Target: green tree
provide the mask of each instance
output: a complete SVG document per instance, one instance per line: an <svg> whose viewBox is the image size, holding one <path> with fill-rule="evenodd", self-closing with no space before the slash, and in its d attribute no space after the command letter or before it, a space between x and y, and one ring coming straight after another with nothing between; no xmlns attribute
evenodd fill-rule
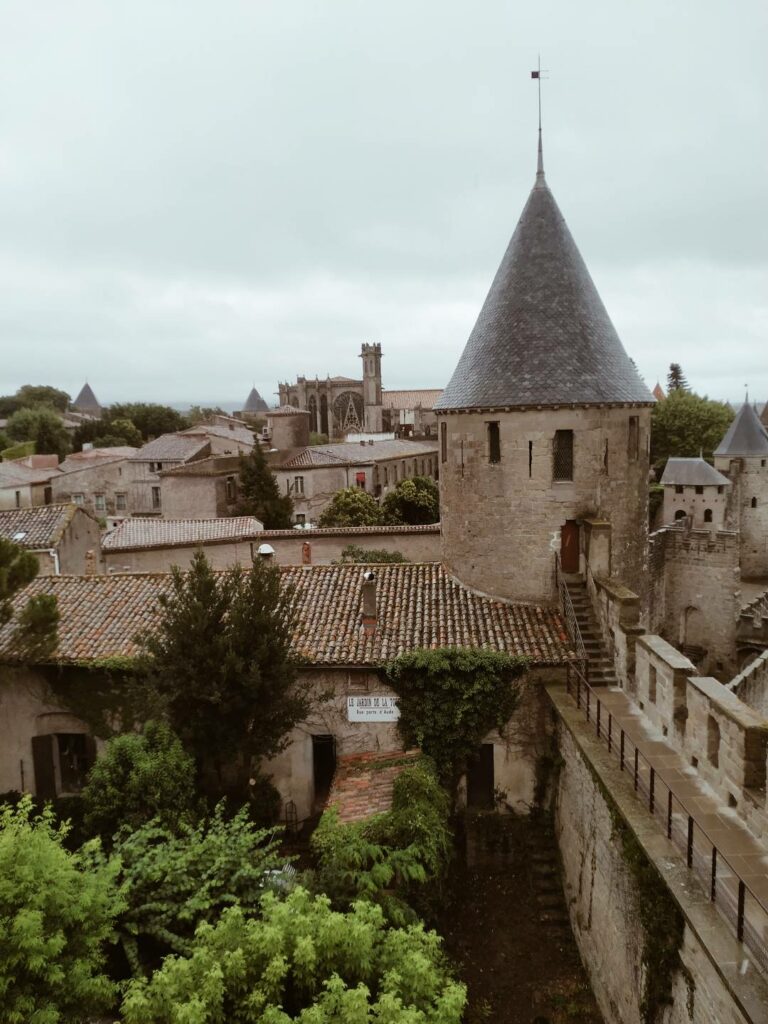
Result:
<svg viewBox="0 0 768 1024"><path fill-rule="evenodd" d="M389 551L385 549L365 549L360 546L349 544L342 549L340 559L334 561L333 564L397 564L408 563L410 560L398 551Z"/></svg>
<svg viewBox="0 0 768 1024"><path fill-rule="evenodd" d="M249 569L237 567L227 572L214 572L202 552L197 551L189 571L172 570L170 591L160 598L154 627L140 638L143 650L143 718L151 718L158 709L163 711L200 769L215 768L219 777L222 767L239 761L239 791L244 797L255 761L273 756L285 747L288 733L309 711L308 691L297 683L291 652L293 621L290 589L281 587L280 570L257 559Z"/></svg>
<svg viewBox="0 0 768 1024"><path fill-rule="evenodd" d="M62 413L66 412L71 401L71 396L66 392L51 386L41 385L24 385L18 389L16 395L21 407L49 406Z"/></svg>
<svg viewBox="0 0 768 1024"><path fill-rule="evenodd" d="M126 1024L183 1024L195 1021L226 1021L230 1024L289 1024L293 1020L311 1024L354 1024L374 1020L389 1024L460 1024L466 1002L466 988L451 978L438 935L417 924L403 929L388 929L381 907L361 900L347 913L333 911L326 896L313 897L299 886L282 901L269 892L262 898L261 919L248 919L238 906L225 911L215 926L200 926L189 958L168 957L150 981L136 980L128 985L122 1008Z"/></svg>
<svg viewBox="0 0 768 1024"><path fill-rule="evenodd" d="M651 419L651 461L659 477L669 457L694 457L702 453L705 458L711 459L713 452L723 437L733 418L733 411L727 404L711 400L682 389L670 391L666 400L658 403L653 407Z"/></svg>
<svg viewBox="0 0 768 1024"><path fill-rule="evenodd" d="M18 441L34 441L36 452L40 454L56 454L62 460L70 450L70 439L60 417L53 409L43 406L32 408L23 408L13 414L7 422L6 431L10 439Z"/></svg>
<svg viewBox="0 0 768 1024"><path fill-rule="evenodd" d="M321 514L318 521L319 527L336 527L381 525L383 521L382 510L372 495L360 487L350 487L336 492L331 501Z"/></svg>
<svg viewBox="0 0 768 1024"><path fill-rule="evenodd" d="M99 854L98 844L88 844L76 855L63 848L69 824L55 824L55 814L49 806L35 817L32 798L27 795L13 808L7 805L0 808L0 1000L2 1021L12 1024L71 1022L78 1024L111 1009L116 989L103 972L105 942L111 937L114 920L123 906L115 881L118 863L107 864Z"/></svg>
<svg viewBox="0 0 768 1024"><path fill-rule="evenodd" d="M12 599L18 591L29 583L36 577L39 566L36 557L30 552L10 541L0 536L0 625L4 625L11 620L13 613Z"/></svg>
<svg viewBox="0 0 768 1024"><path fill-rule="evenodd" d="M329 438L327 434L314 431L311 431L309 437L309 442L310 446L325 445L329 443Z"/></svg>
<svg viewBox="0 0 768 1024"><path fill-rule="evenodd" d="M216 416L225 416L229 415L219 407L202 407L198 405L192 405L186 413L186 418L191 425L207 423L213 423Z"/></svg>
<svg viewBox="0 0 768 1024"><path fill-rule="evenodd" d="M109 421L108 433L94 438L93 444L97 447L112 447L123 446L142 447L144 440L141 433L132 421L126 418L116 418Z"/></svg>
<svg viewBox="0 0 768 1024"><path fill-rule="evenodd" d="M232 515L240 516L247 515L256 517L267 530L278 529L290 529L293 524L293 503L289 495L281 495L276 478L268 465L261 447L257 443L250 454L239 456L239 499Z"/></svg>
<svg viewBox="0 0 768 1024"><path fill-rule="evenodd" d="M186 417L176 410L168 406L154 403L118 403L110 406L106 420L110 424L117 420L129 420L138 430L145 441L159 436L166 433L172 433L187 428L190 424Z"/></svg>
<svg viewBox="0 0 768 1024"><path fill-rule="evenodd" d="M140 733L129 732L112 738L90 771L82 795L85 814L85 827L89 834L100 836L107 846L121 827L126 826L132 831L154 818L163 826L173 828L182 820L192 817L195 803L195 768L193 760L184 750L179 740L164 723L149 721Z"/></svg>
<svg viewBox="0 0 768 1024"><path fill-rule="evenodd" d="M441 779L454 793L459 779L478 750L486 734L494 728L503 730L519 703L519 681L527 669L528 659L482 649L448 647L435 649L420 648L403 654L387 665L386 674L391 686L399 696L399 729L407 746L419 747L435 762Z"/></svg>
<svg viewBox="0 0 768 1024"><path fill-rule="evenodd" d="M395 525L403 524L414 525L425 525L439 522L440 515L438 486L432 478L421 476L400 481L393 490L388 493L381 504L385 523Z"/></svg>
<svg viewBox="0 0 768 1024"><path fill-rule="evenodd" d="M671 363L667 377L667 390L669 395L677 391L689 391L688 383L679 363Z"/></svg>
<svg viewBox="0 0 768 1024"><path fill-rule="evenodd" d="M118 923L119 936L132 969L137 974L168 953L190 953L196 928L203 922L214 923L226 907L236 905L249 914L256 913L262 896L271 878L282 880L288 877L280 872L287 862L279 853L279 831L256 828L249 819L247 807L228 820L222 802L211 817L193 826L183 822L174 830L153 821L120 836L115 852L121 866L120 883L127 903Z"/></svg>
<svg viewBox="0 0 768 1024"><path fill-rule="evenodd" d="M30 598L18 612L13 640L13 654L22 659L33 656L44 656L50 653L56 645L59 616L56 598L50 595L37 595ZM36 577L39 565L34 555L4 538L0 538L0 627L12 620L14 612L13 600L16 594Z"/></svg>

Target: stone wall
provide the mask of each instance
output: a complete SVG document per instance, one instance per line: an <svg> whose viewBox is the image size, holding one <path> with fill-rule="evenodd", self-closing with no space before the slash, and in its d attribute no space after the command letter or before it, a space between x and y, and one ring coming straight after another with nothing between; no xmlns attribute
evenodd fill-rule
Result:
<svg viewBox="0 0 768 1024"><path fill-rule="evenodd" d="M765 1019L766 984L753 969L740 977L739 966L744 958L739 945L702 893L694 892L684 861L631 794L631 786L602 752L594 752L593 732L553 694L559 713L557 734L561 763L556 790L555 825L562 860L563 880L573 931L604 1019L612 1024L646 1024L650 1018L640 1010L650 970L652 980L668 983L670 1004L662 1006L653 1020L662 1024L757 1024ZM641 908L649 901L682 929L677 964L666 974L656 961L657 943L669 937L669 931L650 937L642 924ZM655 880L652 893L647 890L649 876ZM639 860L649 866L639 874Z"/></svg>
<svg viewBox="0 0 768 1024"><path fill-rule="evenodd" d="M768 803L766 797L766 775L768 764L768 720L743 702L731 689L713 678L697 676L693 665L676 650L658 636L643 636L638 639L636 654L636 698L639 707L652 726L659 730L717 795L747 826L758 839L768 840Z"/></svg>
<svg viewBox="0 0 768 1024"><path fill-rule="evenodd" d="M553 598L553 566L555 553L560 550L561 529L568 520L601 519L611 523L610 564L607 573L642 594L646 553L649 410L644 408L561 408L541 410L440 414L439 430L446 430L446 459L440 466L441 504L443 511L443 561L464 584L485 593L517 600L548 602ZM556 430L572 430L574 443L574 481L553 481L553 443ZM499 423L500 461L490 462L488 422ZM630 417L639 417L639 450L635 459L628 456Z"/></svg>
<svg viewBox="0 0 768 1024"><path fill-rule="evenodd" d="M743 702L763 717L768 718L768 649L748 665L728 685L728 689L733 693Z"/></svg>
<svg viewBox="0 0 768 1024"><path fill-rule="evenodd" d="M650 536L647 627L684 650L700 671L728 680L736 669L736 627L740 604L739 539L736 533L721 531L714 533L681 527L666 527Z"/></svg>
<svg viewBox="0 0 768 1024"><path fill-rule="evenodd" d="M95 572L100 571L98 555L99 553L101 532L98 523L90 516L78 508L63 534L57 546L60 574L85 575L90 569ZM93 552L93 566L89 567L87 554Z"/></svg>
<svg viewBox="0 0 768 1024"><path fill-rule="evenodd" d="M715 468L728 475L732 482L731 493L729 497L728 518L732 529L738 530L740 534L740 562L742 576L746 579L768 577L768 458L750 458L730 459L721 457L715 459Z"/></svg>
<svg viewBox="0 0 768 1024"><path fill-rule="evenodd" d="M232 514L236 498L239 467L236 461L231 471L220 474L194 475L181 472L177 473L161 474L158 481L161 489L161 503L163 518L170 519L207 519L223 517Z"/></svg>
<svg viewBox="0 0 768 1024"><path fill-rule="evenodd" d="M82 500L78 504L85 510L98 517L119 515L124 516L134 511L132 503L133 493L130 484L132 476L128 460L124 458L114 460L94 459L92 464L51 477L53 502L68 502L74 500L74 495L80 495ZM96 498L99 494L104 501L96 508ZM118 495L120 495L120 508L118 508Z"/></svg>

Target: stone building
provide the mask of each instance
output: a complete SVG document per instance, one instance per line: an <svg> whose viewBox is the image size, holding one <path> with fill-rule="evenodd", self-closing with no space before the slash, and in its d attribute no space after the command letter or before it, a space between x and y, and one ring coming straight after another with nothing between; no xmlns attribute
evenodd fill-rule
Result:
<svg viewBox="0 0 768 1024"><path fill-rule="evenodd" d="M53 500L53 492L52 481L59 473L57 456L35 456L0 462L0 509L25 508L50 504Z"/></svg>
<svg viewBox="0 0 768 1024"><path fill-rule="evenodd" d="M100 541L100 529L95 519L73 504L51 504L46 506L0 512L0 537L14 543L35 555L38 562L38 572L40 576L74 575L98 572L97 564Z"/></svg>
<svg viewBox="0 0 768 1024"><path fill-rule="evenodd" d="M726 528L726 517L731 481L702 458L673 458L668 459L661 481L664 491L662 515L664 524L669 524L681 519L689 518L694 528L715 531Z"/></svg>
<svg viewBox="0 0 768 1024"><path fill-rule="evenodd" d="M145 517L124 520L102 538L101 552L105 572L169 572L173 566L187 568L197 551L202 550L214 569L224 569L239 565L250 565L253 558L258 556L258 549L263 533L263 524L252 516L211 519L192 519L180 520Z"/></svg>
<svg viewBox="0 0 768 1024"><path fill-rule="evenodd" d="M160 506L164 516L170 519L214 519L231 515L237 502L239 491L239 455L210 455L161 470L158 474L160 490Z"/></svg>
<svg viewBox="0 0 768 1024"><path fill-rule="evenodd" d="M744 578L768 577L768 431L761 422L753 406L745 401L714 454L715 468L727 476L732 484L728 513L728 526L739 531L741 545L740 556L741 573Z"/></svg>
<svg viewBox="0 0 768 1024"><path fill-rule="evenodd" d="M87 380L71 405L73 411L91 419L100 419L102 415L102 408Z"/></svg>
<svg viewBox="0 0 768 1024"><path fill-rule="evenodd" d="M623 348L545 179L540 145L535 184L454 374L435 407L439 426L443 561L466 585L502 598L551 602L555 554L559 554L565 571L579 572L582 519L608 520L611 530L608 573L640 591L646 554L650 410L655 401Z"/></svg>
<svg viewBox="0 0 768 1024"><path fill-rule="evenodd" d="M282 492L290 495L293 501L296 524L314 523L339 490L355 486L366 490L378 499L384 498L400 481L417 476L427 476L437 480L438 471L436 442L399 440L370 440L305 447L269 453L269 462Z"/></svg>
<svg viewBox="0 0 768 1024"><path fill-rule="evenodd" d="M261 396L254 385L251 390L241 411L233 413L237 417L245 417L252 418L261 417L269 408L267 403Z"/></svg>
<svg viewBox="0 0 768 1024"><path fill-rule="evenodd" d="M428 436L435 423L432 407L439 391L435 389L397 390L388 391L382 387L381 356L381 344L362 344L361 355L363 367L362 380L343 376L309 379L299 375L294 385L284 382L278 383L280 406L292 406L309 412L309 431L325 434L330 438L342 438L349 434L393 432L403 436Z"/></svg>
<svg viewBox="0 0 768 1024"><path fill-rule="evenodd" d="M121 518L133 512L128 460L139 450L129 445L111 448L85 448L80 452L70 454L60 465L58 474L51 479L53 500L59 502L72 502L97 518Z"/></svg>
<svg viewBox="0 0 768 1024"><path fill-rule="evenodd" d="M128 464L128 471L130 486L130 502L133 514L159 516L163 513L160 472L211 456L211 441L207 434L187 434L179 433L162 435L146 444L131 457Z"/></svg>

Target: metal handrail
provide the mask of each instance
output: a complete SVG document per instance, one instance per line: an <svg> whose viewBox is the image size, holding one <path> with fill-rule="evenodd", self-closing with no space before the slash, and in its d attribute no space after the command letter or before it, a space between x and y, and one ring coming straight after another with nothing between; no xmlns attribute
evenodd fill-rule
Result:
<svg viewBox="0 0 768 1024"><path fill-rule="evenodd" d="M588 658L581 632L567 585L563 577L560 562L560 555L555 553L555 582L562 614L570 637L577 651L578 659L576 663L569 664L569 671L572 669L584 682L588 684Z"/></svg>
<svg viewBox="0 0 768 1024"><path fill-rule="evenodd" d="M665 823L667 837L685 851L687 866L703 879L710 900L734 927L736 938L753 956L756 963L768 973L768 905L754 892L677 795L622 728L615 728L612 712L605 710L596 690L577 676L575 684L576 707L585 711L587 722L595 722L596 736L606 742L609 753L617 757L621 771L631 771L634 791L638 799L646 796L650 813ZM706 841L710 850L704 855L696 846L697 831ZM729 892L728 879L723 879L724 865L736 881L735 891ZM569 676L566 686L572 697L574 687ZM660 784L666 792L666 800L658 789ZM684 824L679 821L680 815L681 810Z"/></svg>

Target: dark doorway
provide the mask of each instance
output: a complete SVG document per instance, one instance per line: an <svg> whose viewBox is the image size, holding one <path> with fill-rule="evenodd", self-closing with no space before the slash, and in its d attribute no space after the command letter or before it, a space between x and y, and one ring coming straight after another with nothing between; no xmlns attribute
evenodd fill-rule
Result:
<svg viewBox="0 0 768 1024"><path fill-rule="evenodd" d="M576 520L568 520L561 529L561 563L562 571L566 573L579 573L579 526Z"/></svg>
<svg viewBox="0 0 768 1024"><path fill-rule="evenodd" d="M319 808L325 801L328 795L336 766L335 738L331 735L312 735L313 760L314 797L316 807Z"/></svg>
<svg viewBox="0 0 768 1024"><path fill-rule="evenodd" d="M494 805L494 744L486 743L480 747L476 757L469 764L467 774L467 803L470 808L481 809L492 809Z"/></svg>

